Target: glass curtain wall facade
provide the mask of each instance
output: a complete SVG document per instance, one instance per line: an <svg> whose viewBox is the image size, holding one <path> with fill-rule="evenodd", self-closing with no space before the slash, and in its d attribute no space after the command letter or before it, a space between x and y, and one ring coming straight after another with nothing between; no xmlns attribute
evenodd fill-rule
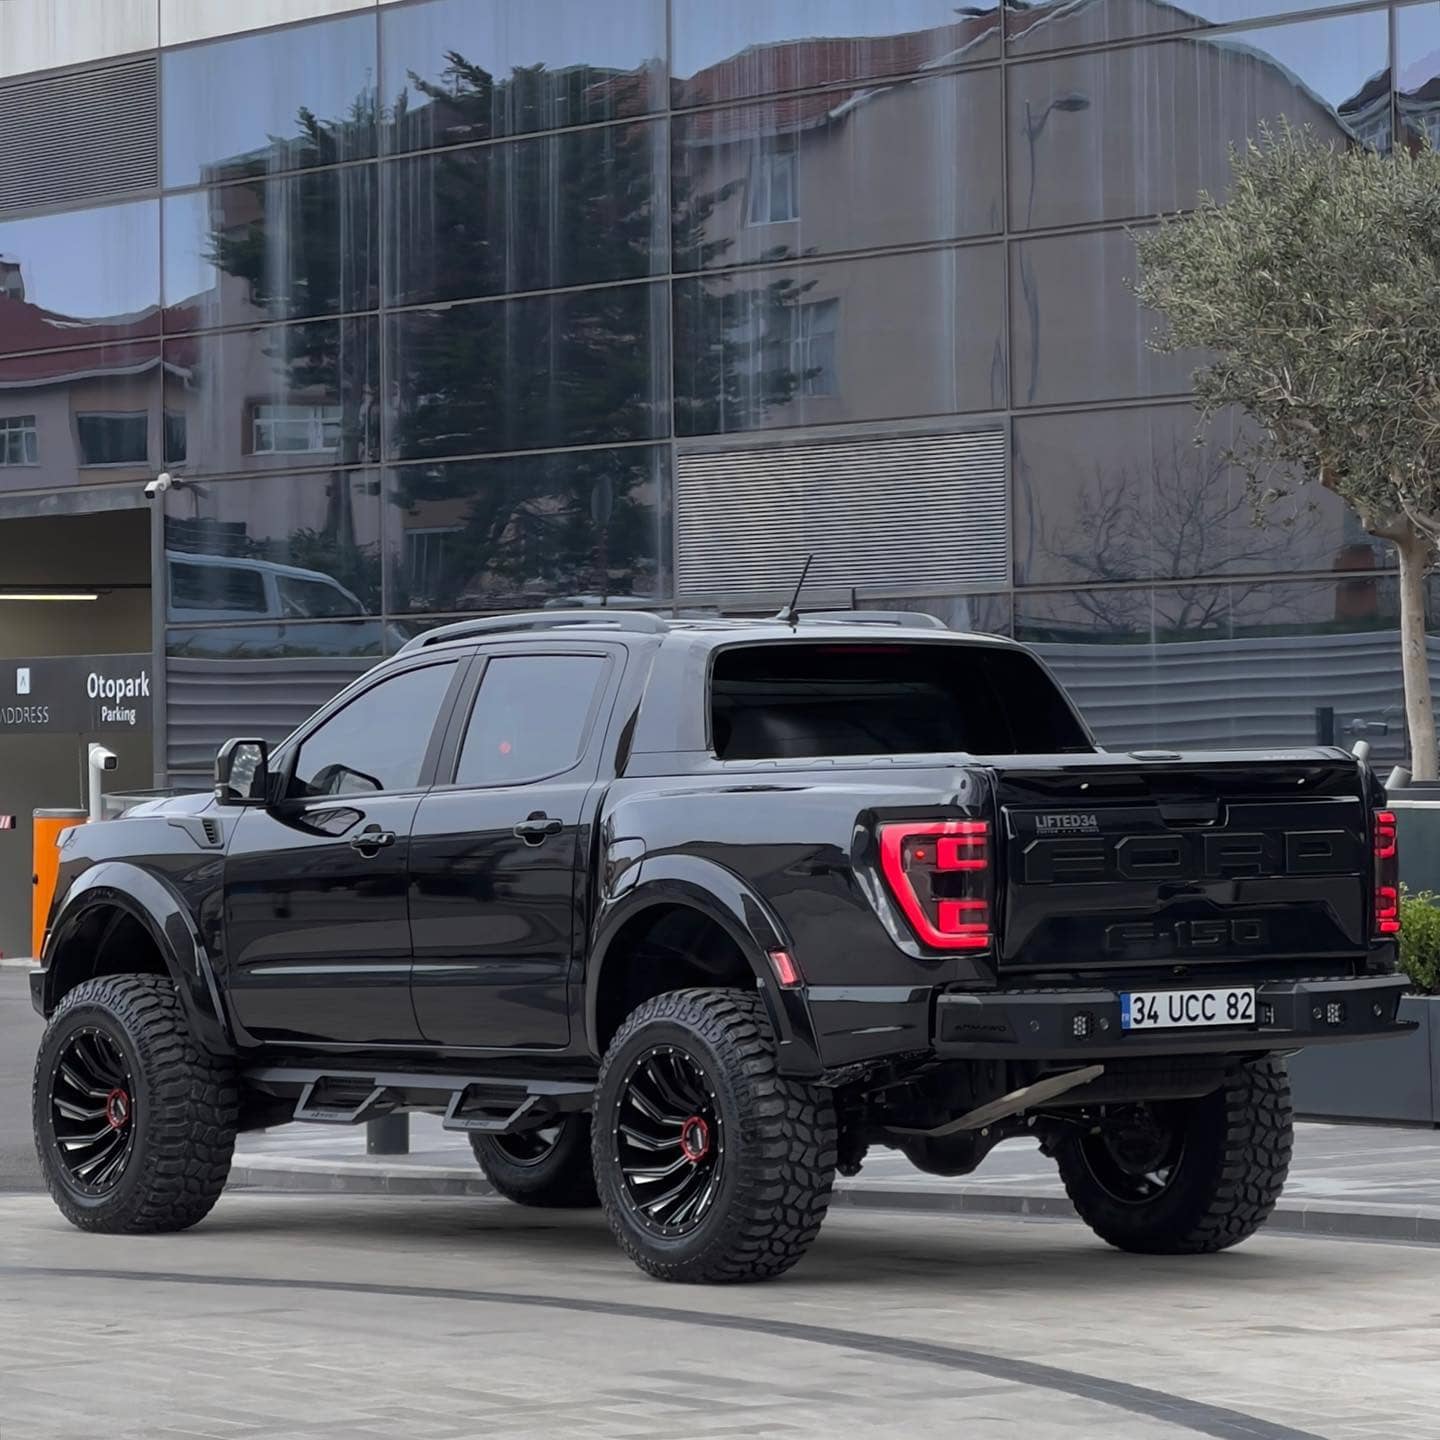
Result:
<svg viewBox="0 0 1440 1440"><path fill-rule="evenodd" d="M176 779L200 776L226 732L284 733L314 704L419 628L449 617L561 604L756 611L772 608L813 549L816 600L928 608L957 626L1014 634L1051 660L1109 746L1347 743L1359 718L1383 758L1403 746L1393 557L1321 490L1256 524L1245 478L1227 458L1242 421L1231 415L1200 433L1187 395L1194 356L1160 357L1131 294L1135 228L1226 188L1229 148L1286 119L1343 145L1412 146L1440 135L1440 4L1348 6L1266 0L1097 0L1006 9L933 0L403 0L325 18L156 50L154 170L114 196L46 203L0 183L0 492L139 482L170 470L156 580L165 610L166 737L160 768Z"/></svg>

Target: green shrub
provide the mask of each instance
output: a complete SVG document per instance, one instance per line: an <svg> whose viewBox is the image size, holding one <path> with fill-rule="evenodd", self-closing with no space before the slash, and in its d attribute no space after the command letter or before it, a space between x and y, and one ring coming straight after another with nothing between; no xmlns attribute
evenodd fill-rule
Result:
<svg viewBox="0 0 1440 1440"><path fill-rule="evenodd" d="M1406 892L1401 897L1401 929L1399 941L1401 967L1414 983L1417 989L1427 994L1440 993L1440 897L1428 890L1413 894Z"/></svg>

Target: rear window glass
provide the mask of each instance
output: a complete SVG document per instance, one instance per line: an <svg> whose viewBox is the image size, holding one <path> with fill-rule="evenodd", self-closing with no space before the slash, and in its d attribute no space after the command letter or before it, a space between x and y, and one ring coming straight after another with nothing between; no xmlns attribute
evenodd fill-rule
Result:
<svg viewBox="0 0 1440 1440"><path fill-rule="evenodd" d="M884 755L959 752L983 755L1088 751L1093 748L1054 681L1027 653L1004 648L950 643L840 643L749 646L723 650L716 657L710 694L714 750L721 759L759 759L843 755Z"/></svg>

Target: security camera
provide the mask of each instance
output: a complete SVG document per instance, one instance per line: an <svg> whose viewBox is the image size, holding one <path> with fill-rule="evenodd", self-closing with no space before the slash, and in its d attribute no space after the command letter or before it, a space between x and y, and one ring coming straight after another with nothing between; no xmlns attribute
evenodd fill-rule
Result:
<svg viewBox="0 0 1440 1440"><path fill-rule="evenodd" d="M144 486L144 494L147 500L152 500L170 489L178 483L168 472L162 472Z"/></svg>
<svg viewBox="0 0 1440 1440"><path fill-rule="evenodd" d="M114 771L118 765L118 757L112 752L97 743L92 742L88 747L88 760L92 766L105 771Z"/></svg>

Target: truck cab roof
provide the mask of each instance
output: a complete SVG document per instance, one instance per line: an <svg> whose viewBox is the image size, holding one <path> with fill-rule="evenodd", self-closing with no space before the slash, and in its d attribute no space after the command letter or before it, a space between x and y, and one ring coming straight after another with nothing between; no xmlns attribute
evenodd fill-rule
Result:
<svg viewBox="0 0 1440 1440"><path fill-rule="evenodd" d="M951 630L930 614L886 610L816 611L769 617L660 616L651 612L619 609L525 613L463 621L416 636L400 653L409 658L463 648L555 650L598 641L643 656L644 664L627 668L622 709L635 718L625 729L625 774L645 773L652 767L710 768L719 760L769 763L790 758L953 751L962 732L958 715L995 708L996 685L989 673L996 663L1025 670L1029 684L1015 678L1001 688L1028 696L1022 707L1053 721L1029 736L1048 750L1064 745L1094 746L1087 730L1043 665L1026 648L1004 638ZM961 676L934 652L941 646L992 657ZM987 729L998 749L1014 750L1013 723L1003 730ZM853 657L836 662L834 648L853 649ZM923 647L929 658L918 664L915 647ZM877 704L889 717L879 722Z"/></svg>
<svg viewBox="0 0 1440 1440"><path fill-rule="evenodd" d="M922 640L952 640L1023 649L1004 637L951 630L938 618L923 612L858 610L801 612L793 621L783 616L763 617L663 616L650 611L592 609L569 611L541 611L464 620L430 630L408 641L401 654L467 642L539 639L551 635L572 639L580 632L629 641L645 637L683 647L702 649L750 641L773 643L790 638L812 641L819 639L855 640L857 628L884 634L887 639Z"/></svg>

